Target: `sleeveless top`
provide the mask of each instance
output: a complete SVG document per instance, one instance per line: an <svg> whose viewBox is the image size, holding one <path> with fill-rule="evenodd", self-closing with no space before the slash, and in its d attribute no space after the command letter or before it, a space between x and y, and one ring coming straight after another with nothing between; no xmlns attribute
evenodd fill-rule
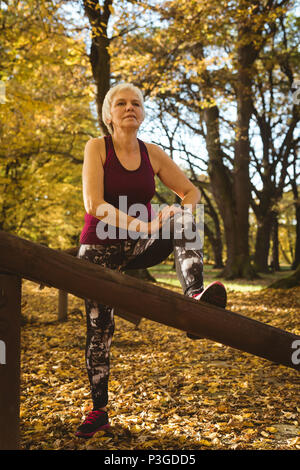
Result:
<svg viewBox="0 0 300 470"><path fill-rule="evenodd" d="M147 149L144 143L138 138L140 150L141 162L139 168L135 170L129 170L123 167L116 155L111 135L105 136L106 156L106 160L104 166L104 200L123 212L128 214L133 217L149 222L154 214L151 208L151 200L155 193L155 184L154 173L150 161ZM114 227L86 213L84 217L84 225L80 237L80 244L101 244L118 243L122 240L130 238L130 231L118 227ZM130 208L133 204L143 204L143 211L136 211L138 206ZM120 205L119 196L122 196Z"/></svg>

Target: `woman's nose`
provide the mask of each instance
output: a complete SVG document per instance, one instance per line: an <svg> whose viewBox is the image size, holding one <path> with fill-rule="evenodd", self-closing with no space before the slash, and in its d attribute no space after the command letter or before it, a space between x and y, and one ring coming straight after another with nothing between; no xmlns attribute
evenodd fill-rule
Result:
<svg viewBox="0 0 300 470"><path fill-rule="evenodd" d="M133 109L133 104L131 102L127 102L126 107L127 110L129 110Z"/></svg>

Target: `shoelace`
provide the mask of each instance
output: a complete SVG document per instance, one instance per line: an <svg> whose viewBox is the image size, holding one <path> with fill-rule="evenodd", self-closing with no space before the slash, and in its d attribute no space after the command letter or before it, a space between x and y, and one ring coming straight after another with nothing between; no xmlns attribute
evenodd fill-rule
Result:
<svg viewBox="0 0 300 470"><path fill-rule="evenodd" d="M93 423L99 416L99 414L104 413L104 411L98 410L94 410L96 411L91 411L86 418L84 422L86 425L87 423L89 424Z"/></svg>

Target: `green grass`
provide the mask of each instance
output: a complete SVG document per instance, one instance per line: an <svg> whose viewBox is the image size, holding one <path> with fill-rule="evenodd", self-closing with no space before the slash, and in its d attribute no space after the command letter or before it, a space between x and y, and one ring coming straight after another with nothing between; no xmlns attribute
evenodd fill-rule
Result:
<svg viewBox="0 0 300 470"><path fill-rule="evenodd" d="M228 281L220 276L221 270L213 269L212 265L205 264L204 267L204 285L206 286L210 283L216 280L219 280L225 284L227 289L235 291L246 292L257 291L266 287L276 280L288 276L292 272L288 266L282 266L281 270L282 271L268 274L259 274L259 278L254 280L238 279ZM173 263L168 261L168 262L149 268L149 271L158 282L167 284L176 287L181 287L175 269L173 269Z"/></svg>

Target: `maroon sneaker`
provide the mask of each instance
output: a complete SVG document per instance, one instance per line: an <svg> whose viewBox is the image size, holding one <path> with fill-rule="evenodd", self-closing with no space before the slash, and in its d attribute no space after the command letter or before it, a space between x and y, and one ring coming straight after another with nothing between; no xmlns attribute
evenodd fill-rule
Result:
<svg viewBox="0 0 300 470"><path fill-rule="evenodd" d="M225 309L227 302L227 295L226 290L223 284L219 281L215 281L206 287L202 292L198 294L194 294L193 297L196 300L204 301L220 307ZM188 333L187 332L187 337L191 339L202 339L202 337Z"/></svg>
<svg viewBox="0 0 300 470"><path fill-rule="evenodd" d="M83 423L79 426L75 435L78 437L86 438L90 438L98 431L106 429L110 427L108 420L108 415L106 411L102 410L94 410L89 412Z"/></svg>

